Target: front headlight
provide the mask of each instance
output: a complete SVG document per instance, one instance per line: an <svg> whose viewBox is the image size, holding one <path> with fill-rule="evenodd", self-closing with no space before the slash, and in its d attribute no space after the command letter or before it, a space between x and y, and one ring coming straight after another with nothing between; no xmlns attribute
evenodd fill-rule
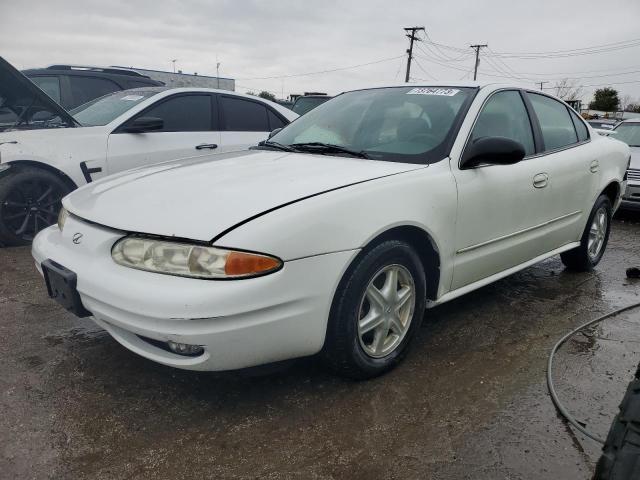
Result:
<svg viewBox="0 0 640 480"><path fill-rule="evenodd" d="M63 230L64 226L65 223L68 216L68 211L63 207L61 207L61 208L58 215L57 224L61 232Z"/></svg>
<svg viewBox="0 0 640 480"><path fill-rule="evenodd" d="M282 267L282 261L272 256L226 249L203 245L169 241L138 236L129 236L118 241L112 248L112 257L115 262L127 267L158 273L196 278L211 279L224 279L243 278L263 275L277 271Z"/></svg>

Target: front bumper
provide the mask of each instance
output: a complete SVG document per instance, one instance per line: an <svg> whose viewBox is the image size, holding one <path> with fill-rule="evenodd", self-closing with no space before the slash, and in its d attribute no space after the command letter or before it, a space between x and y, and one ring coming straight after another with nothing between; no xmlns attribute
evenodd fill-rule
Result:
<svg viewBox="0 0 640 480"><path fill-rule="evenodd" d="M625 192L622 198L621 208L626 209L636 210L640 210L640 183L632 183L629 181Z"/></svg>
<svg viewBox="0 0 640 480"><path fill-rule="evenodd" d="M56 225L43 230L33 241L33 256L41 273L41 262L50 259L77 273L77 287L82 303L93 315L93 319L125 347L146 358L173 367L196 370L229 370L253 366L317 353L324 343L327 321L334 292L341 277L357 250L320 255L287 262L280 271L260 278L223 281L191 279L136 270L118 265L112 260L110 252L113 245L125 233L81 221L70 215L62 233ZM162 349L141 337L161 342L171 341L204 346L204 353L195 357L185 357ZM71 237L82 232L81 244L74 244Z"/></svg>

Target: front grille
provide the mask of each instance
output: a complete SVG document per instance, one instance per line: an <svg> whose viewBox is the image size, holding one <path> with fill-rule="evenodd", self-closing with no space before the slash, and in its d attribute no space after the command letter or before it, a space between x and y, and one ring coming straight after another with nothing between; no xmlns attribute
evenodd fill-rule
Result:
<svg viewBox="0 0 640 480"><path fill-rule="evenodd" d="M640 180L640 169L632 169L630 168L627 172L627 176L629 180Z"/></svg>

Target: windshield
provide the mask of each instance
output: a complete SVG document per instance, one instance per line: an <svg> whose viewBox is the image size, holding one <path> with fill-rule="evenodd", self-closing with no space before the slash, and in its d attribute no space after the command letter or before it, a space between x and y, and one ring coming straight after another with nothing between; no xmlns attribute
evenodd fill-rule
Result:
<svg viewBox="0 0 640 480"><path fill-rule="evenodd" d="M630 146L640 146L640 122L636 123L622 123L615 128L616 135L615 139L622 141L626 143Z"/></svg>
<svg viewBox="0 0 640 480"><path fill-rule="evenodd" d="M427 163L440 160L448 154L449 143L455 133L456 120L463 116L477 89L457 87L390 87L349 92L338 96L314 109L290 124L270 139L273 143L296 148L297 144L319 143L342 147L357 152L363 152L370 159L411 163Z"/></svg>
<svg viewBox="0 0 640 480"><path fill-rule="evenodd" d="M79 106L69 112L82 126L102 126L106 125L127 111L146 99L158 93L159 91L141 90L120 91L106 95Z"/></svg>
<svg viewBox="0 0 640 480"><path fill-rule="evenodd" d="M293 111L299 115L303 115L307 113L316 107L329 100L332 97L301 97L297 99L292 108Z"/></svg>

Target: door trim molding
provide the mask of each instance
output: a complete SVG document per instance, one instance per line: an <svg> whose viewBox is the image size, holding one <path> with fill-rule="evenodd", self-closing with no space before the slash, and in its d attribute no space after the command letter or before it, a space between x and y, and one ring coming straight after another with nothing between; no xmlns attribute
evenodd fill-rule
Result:
<svg viewBox="0 0 640 480"><path fill-rule="evenodd" d="M427 304L427 308L432 308L442 304L499 280L542 261L553 256L575 248L579 246L581 242L571 242L561 247L534 258L528 261L479 280L443 294L436 301L428 300Z"/></svg>
<svg viewBox="0 0 640 480"><path fill-rule="evenodd" d="M581 214L582 210L566 214L561 216L537 225L530 227L505 235L480 243L463 248L456 251L456 255L474 250L495 243L544 227L571 217Z"/></svg>

